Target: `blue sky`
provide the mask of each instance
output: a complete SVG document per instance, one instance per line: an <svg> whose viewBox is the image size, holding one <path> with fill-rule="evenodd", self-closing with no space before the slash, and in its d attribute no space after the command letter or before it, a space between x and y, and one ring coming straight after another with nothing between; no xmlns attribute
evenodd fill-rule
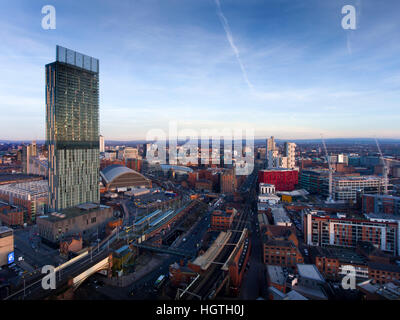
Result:
<svg viewBox="0 0 400 320"><path fill-rule="evenodd" d="M90 55L100 60L100 132L108 139L121 140L142 139L150 129L159 128L167 131L169 121L177 120L179 129L255 128L257 138L273 135L281 139L318 138L322 132L326 138L341 137L373 137L400 138L400 41L400 2L395 0L263 0L219 0L219 8L217 0L59 1L2 1L0 8L0 139L44 139L45 126L44 65L55 60L55 48L56 44ZM344 30L341 26L341 10L344 5L355 5L357 12L357 30ZM43 30L41 8L49 3L56 8L56 30Z"/></svg>

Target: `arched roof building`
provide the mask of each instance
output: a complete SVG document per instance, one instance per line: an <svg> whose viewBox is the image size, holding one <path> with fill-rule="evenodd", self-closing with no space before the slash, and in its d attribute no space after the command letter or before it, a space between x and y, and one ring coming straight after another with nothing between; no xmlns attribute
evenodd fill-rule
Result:
<svg viewBox="0 0 400 320"><path fill-rule="evenodd" d="M108 190L112 190L117 188L130 187L146 187L151 188L152 184L150 180L141 174L127 167L120 165L112 165L107 167L100 171L100 175L104 184Z"/></svg>

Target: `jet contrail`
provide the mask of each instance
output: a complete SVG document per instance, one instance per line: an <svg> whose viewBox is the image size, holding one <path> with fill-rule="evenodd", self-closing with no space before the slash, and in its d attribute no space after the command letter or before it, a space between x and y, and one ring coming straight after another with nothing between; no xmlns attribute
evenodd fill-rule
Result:
<svg viewBox="0 0 400 320"><path fill-rule="evenodd" d="M222 11L221 6L219 0L215 0L215 1L217 8L217 13L219 17L226 34L227 38L228 41L236 57L242 71L242 72L244 79L251 90L254 90L254 87L250 81L249 81L246 70L242 62L239 51L234 42L232 34L227 20Z"/></svg>

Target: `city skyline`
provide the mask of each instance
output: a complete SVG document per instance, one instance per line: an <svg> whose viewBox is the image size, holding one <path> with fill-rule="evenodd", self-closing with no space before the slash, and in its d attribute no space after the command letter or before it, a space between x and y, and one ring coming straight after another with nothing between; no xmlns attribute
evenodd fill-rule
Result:
<svg viewBox="0 0 400 320"><path fill-rule="evenodd" d="M43 65L54 56L54 48L57 44L98 57L102 62L102 73L100 89L100 133L108 140L143 140L150 129L158 128L166 130L169 120L177 119L179 129L195 128L200 129L228 127L254 128L256 139L273 135L282 139L318 138L321 131L326 138L365 137L399 138L397 107L400 74L396 70L398 62L391 59L400 53L400 48L393 37L400 29L395 13L400 5L392 1L376 6L373 1L335 1L331 3L290 1L247 2L210 0L205 2L179 1L167 5L157 1L120 2L116 4L100 0L95 12L89 10L89 3L70 4L54 1L57 12L57 28L53 30L42 30L41 25L43 3L16 2L7 4L8 9L0 13L3 39L0 66L3 72L0 94L0 110L5 120L0 131L0 138L6 140L44 140L45 126L43 119L45 112L43 80ZM341 26L341 7L346 4L353 4L357 10L357 30L343 30ZM25 78L18 77L23 71Z"/></svg>

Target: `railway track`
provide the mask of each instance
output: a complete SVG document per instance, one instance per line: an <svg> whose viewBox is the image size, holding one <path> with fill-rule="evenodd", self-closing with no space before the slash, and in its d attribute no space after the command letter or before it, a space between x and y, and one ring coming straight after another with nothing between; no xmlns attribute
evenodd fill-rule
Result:
<svg viewBox="0 0 400 320"><path fill-rule="evenodd" d="M211 266L206 276L201 279L197 287L195 287L192 291L195 295L199 296L203 299L208 299L209 296L213 294L220 284L223 280L225 275L223 270L221 270L221 264L225 263L231 253L233 249L233 246L226 246L220 253L215 261L216 263ZM236 231L240 230L241 231L245 228L248 218L249 211L250 209L247 203L242 214L239 219L231 230L235 230L228 241L228 243L236 243L240 239L241 233ZM185 299L191 300L196 297L192 295L187 295Z"/></svg>

